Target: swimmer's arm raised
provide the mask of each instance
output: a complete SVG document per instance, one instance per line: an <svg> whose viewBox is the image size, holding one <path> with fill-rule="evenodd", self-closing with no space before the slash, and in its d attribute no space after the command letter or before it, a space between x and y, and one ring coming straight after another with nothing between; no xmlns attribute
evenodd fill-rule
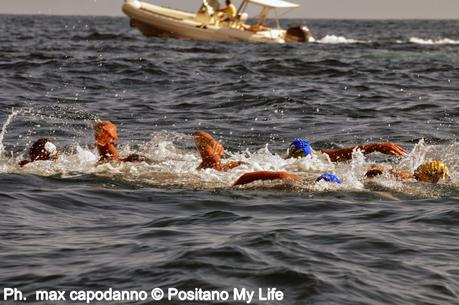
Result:
<svg viewBox="0 0 459 305"><path fill-rule="evenodd" d="M352 159L352 154L355 149L359 149L364 154L369 154L374 152L378 152L389 155L396 155L405 156L406 152L403 148L393 143L387 142L389 143L376 143L366 144L334 150L322 150L321 153L327 154L332 162L336 162L345 161Z"/></svg>
<svg viewBox="0 0 459 305"><path fill-rule="evenodd" d="M224 154L224 147L208 133L204 131L197 131L194 135L195 139L195 143L198 150L200 154L202 159L201 163L197 169L199 170L203 169L210 168L220 171L226 171L235 167L239 166L241 163L238 161L231 161L225 164L221 163L221 158Z"/></svg>
<svg viewBox="0 0 459 305"><path fill-rule="evenodd" d="M257 172L253 172L247 173L238 178L236 182L235 181L234 186L247 184L255 181L262 180L288 180L295 181L300 179L300 177L286 172L261 171L255 171Z"/></svg>

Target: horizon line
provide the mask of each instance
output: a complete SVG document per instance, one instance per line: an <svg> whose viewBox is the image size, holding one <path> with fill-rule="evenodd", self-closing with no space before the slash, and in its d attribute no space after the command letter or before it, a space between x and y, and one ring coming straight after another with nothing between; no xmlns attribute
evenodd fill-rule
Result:
<svg viewBox="0 0 459 305"><path fill-rule="evenodd" d="M372 20L385 21L383 20L392 21L400 21L407 20L414 21L418 20L420 21L425 20L429 20L436 21L434 20L451 21L459 21L459 19L446 17L404 17L400 18L384 17L370 17L366 18L360 17L287 17L279 19L298 19L321 20ZM49 13L8 13L1 12L0 16L39 16L62 17L103 17L126 18L130 18L127 16L122 14L116 15L110 15L88 14L69 14L63 13L59 14Z"/></svg>

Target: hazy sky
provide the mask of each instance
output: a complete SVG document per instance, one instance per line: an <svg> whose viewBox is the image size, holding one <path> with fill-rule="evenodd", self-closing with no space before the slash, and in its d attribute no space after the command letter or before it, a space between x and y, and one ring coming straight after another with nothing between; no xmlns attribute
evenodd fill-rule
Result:
<svg viewBox="0 0 459 305"><path fill-rule="evenodd" d="M287 17L298 18L392 18L398 19L409 18L438 18L459 19L459 0L295 0L290 1L300 4L301 8L289 13ZM122 15L120 10L123 0L0 0L0 14L54 14L77 15ZM165 4L171 7L194 11L198 8L201 2L200 0L145 0L150 3ZM241 0L233 0L234 4L239 4ZM221 4L225 0L220 0Z"/></svg>

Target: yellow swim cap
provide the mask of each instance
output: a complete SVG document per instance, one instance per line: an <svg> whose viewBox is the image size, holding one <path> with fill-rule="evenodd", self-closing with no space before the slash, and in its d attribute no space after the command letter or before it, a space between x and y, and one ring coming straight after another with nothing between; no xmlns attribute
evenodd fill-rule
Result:
<svg viewBox="0 0 459 305"><path fill-rule="evenodd" d="M446 180L449 178L449 172L448 168L442 161L438 160L434 160L432 161L426 162L417 167L414 173L415 178L420 181L436 183L442 178Z"/></svg>

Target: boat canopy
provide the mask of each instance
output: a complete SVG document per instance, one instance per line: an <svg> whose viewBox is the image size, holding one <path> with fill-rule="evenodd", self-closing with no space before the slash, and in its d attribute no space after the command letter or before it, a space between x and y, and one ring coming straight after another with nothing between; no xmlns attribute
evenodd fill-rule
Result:
<svg viewBox="0 0 459 305"><path fill-rule="evenodd" d="M281 0L247 0L248 2L256 4L267 7L274 8L295 8L300 6L297 4Z"/></svg>

